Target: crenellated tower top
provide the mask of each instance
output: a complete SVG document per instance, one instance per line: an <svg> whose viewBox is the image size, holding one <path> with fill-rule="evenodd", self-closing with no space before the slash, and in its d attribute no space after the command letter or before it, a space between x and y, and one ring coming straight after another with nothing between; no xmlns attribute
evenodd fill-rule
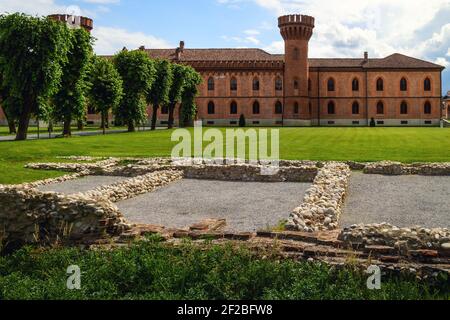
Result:
<svg viewBox="0 0 450 320"><path fill-rule="evenodd" d="M315 18L307 15L294 14L296 15L288 15L282 16L278 18L278 23L280 30L282 36L284 40L305 40L309 41L313 34L313 30L315 26Z"/></svg>

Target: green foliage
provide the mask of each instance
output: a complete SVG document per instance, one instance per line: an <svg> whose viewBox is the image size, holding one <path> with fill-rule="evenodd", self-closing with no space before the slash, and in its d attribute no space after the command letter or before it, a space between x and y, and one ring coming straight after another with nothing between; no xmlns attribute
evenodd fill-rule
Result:
<svg viewBox="0 0 450 320"><path fill-rule="evenodd" d="M146 117L146 106L145 95L152 87L155 77L156 72L153 62L144 51L131 51L123 50L115 56L114 61L116 67L123 81L124 96L117 108L113 110L117 121L127 123L130 131L134 131L135 125L145 121Z"/></svg>
<svg viewBox="0 0 450 320"><path fill-rule="evenodd" d="M169 95L172 84L173 78L171 64L168 60L155 60L154 63L156 73L155 78L150 90L147 93L147 102L154 106L166 105L165 104L169 103Z"/></svg>
<svg viewBox="0 0 450 320"><path fill-rule="evenodd" d="M70 30L70 48L68 54L68 59L64 66L63 76L61 80L61 86L57 94L53 97L54 107L52 111L52 118L57 121L69 122L69 129L72 118L81 119L85 116L86 108L87 74L92 53L92 39L89 33L82 28Z"/></svg>
<svg viewBox="0 0 450 320"><path fill-rule="evenodd" d="M186 77L189 69L186 66L178 64L173 64L172 67L172 72L173 78L171 86L169 93L169 104L173 105L181 102L182 96L186 81Z"/></svg>
<svg viewBox="0 0 450 320"><path fill-rule="evenodd" d="M19 110L13 113L19 114L19 126L18 139L26 139L26 133L31 115L38 113L38 109L49 106L44 102L58 91L61 78L63 74L63 67L67 62L67 53L70 47L68 39L70 34L66 25L47 18L32 17L24 14L16 13L9 15L0 15L0 72L3 76L3 86L7 89L9 94L23 101Z"/></svg>
<svg viewBox="0 0 450 320"><path fill-rule="evenodd" d="M246 120L244 114L241 114L239 121L239 127L245 127L246 125Z"/></svg>
<svg viewBox="0 0 450 320"><path fill-rule="evenodd" d="M92 64L89 74L89 101L96 111L98 113L109 112L110 109L115 109L119 105L123 95L123 82L113 63L107 59L94 56Z"/></svg>
<svg viewBox="0 0 450 320"><path fill-rule="evenodd" d="M180 118L180 122L187 126L194 118L197 112L197 107L195 103L195 99L198 93L198 87L202 82L202 76L191 67L187 66L185 77L185 83L182 95L181 120Z"/></svg>
<svg viewBox="0 0 450 320"><path fill-rule="evenodd" d="M188 242L177 248L160 242L158 238L152 237L143 242L137 243L128 248L109 250L84 251L77 249L55 249L49 250L24 248L10 256L0 257L0 299L176 299L251 299L255 300L282 299L306 300L315 299L449 299L448 282L443 281L434 286L419 282L412 276L383 276L382 290L371 291L366 288L367 275L349 266L341 269L332 268L320 263L297 262L288 260L278 261L268 253L268 258L264 259L256 256L247 249L208 245L197 247ZM66 270L69 265L78 265L81 270L81 290L66 290L67 275Z"/></svg>

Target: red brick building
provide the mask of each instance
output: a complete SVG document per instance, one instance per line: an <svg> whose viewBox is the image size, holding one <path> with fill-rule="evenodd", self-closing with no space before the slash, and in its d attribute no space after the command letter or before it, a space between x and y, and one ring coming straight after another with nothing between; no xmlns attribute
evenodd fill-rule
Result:
<svg viewBox="0 0 450 320"><path fill-rule="evenodd" d="M182 41L179 47L174 49L146 49L142 47L152 58L168 59L172 62L191 65L202 75L204 81L199 88L200 93L197 99L198 111L197 118L203 120L204 125L229 126L237 125L241 113L245 116L247 125L262 126L367 126L374 122L379 126L429 126L438 125L445 114L442 104L442 92L441 75L444 67L433 63L398 54L379 59L370 58L366 52L361 58L349 59L321 59L309 58L308 50L309 42L313 34L315 18L303 15L289 15L278 18L278 24L285 43L285 54L270 54L260 49L187 49ZM167 108L161 108L158 117L159 125L165 125L168 119ZM79 21L87 30L92 30L92 20L85 18ZM88 122L98 122L99 116L88 113ZM63 16L54 16L67 22Z"/></svg>
<svg viewBox="0 0 450 320"><path fill-rule="evenodd" d="M258 125L313 126L322 125L369 126L372 118L378 126L423 126L438 125L443 115L441 74L445 67L439 65L399 54L395 54L379 59L371 59L366 52L363 57L352 59L319 59L309 58L308 47L313 31L315 22L313 17L302 15L281 16L278 21L281 34L285 42L285 55L270 54L260 49L186 49L183 41L177 49L150 49L146 50L151 57L168 59L174 62L191 65L201 74L204 80L197 100L198 108L198 119L202 119L205 125L217 125L221 126L236 125L241 114L245 116L248 125ZM162 110L159 118L163 125L167 119L166 110Z"/></svg>

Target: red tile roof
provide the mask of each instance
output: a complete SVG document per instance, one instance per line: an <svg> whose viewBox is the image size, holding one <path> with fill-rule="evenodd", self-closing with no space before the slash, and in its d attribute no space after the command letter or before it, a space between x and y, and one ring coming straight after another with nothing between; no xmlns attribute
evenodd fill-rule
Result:
<svg viewBox="0 0 450 320"><path fill-rule="evenodd" d="M314 68L318 67L323 68L337 68L392 69L444 69L444 67L437 64L396 53L384 58L371 58L366 61L362 58L309 58L310 67ZM180 62L207 61L284 61L284 54L271 54L261 49L184 49L180 57ZM177 49L145 49L151 58L175 60Z"/></svg>

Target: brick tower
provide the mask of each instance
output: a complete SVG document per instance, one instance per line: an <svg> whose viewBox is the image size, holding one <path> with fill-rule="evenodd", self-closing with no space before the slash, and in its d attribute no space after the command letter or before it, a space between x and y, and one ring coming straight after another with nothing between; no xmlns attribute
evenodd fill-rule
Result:
<svg viewBox="0 0 450 320"><path fill-rule="evenodd" d="M284 105L284 117L286 125L310 125L312 117L309 104L309 92L308 88L309 72L308 54L309 42L313 34L315 20L313 17L305 15L285 15L278 18L280 31L285 43L285 59L284 82L284 94L285 98Z"/></svg>
<svg viewBox="0 0 450 320"><path fill-rule="evenodd" d="M74 16L66 14L55 14L47 16L51 19L65 23L66 23L69 28L77 28L81 27L88 31L89 32L91 32L93 28L93 20L89 18L80 16Z"/></svg>

